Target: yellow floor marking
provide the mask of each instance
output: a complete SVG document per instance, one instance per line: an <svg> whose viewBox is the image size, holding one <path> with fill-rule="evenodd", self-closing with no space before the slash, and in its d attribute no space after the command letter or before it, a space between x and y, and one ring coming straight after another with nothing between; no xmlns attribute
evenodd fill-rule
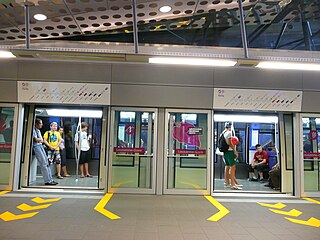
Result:
<svg viewBox="0 0 320 240"><path fill-rule="evenodd" d="M125 181L119 182L113 185L113 187L119 187L124 184L126 184L134 181L129 180L131 181Z"/></svg>
<svg viewBox="0 0 320 240"><path fill-rule="evenodd" d="M38 197L34 198L33 197L32 201L39 204L45 203L56 202L62 199L63 198L57 198L45 199Z"/></svg>
<svg viewBox="0 0 320 240"><path fill-rule="evenodd" d="M316 218L311 217L310 219L306 221L302 220L295 219L286 217L284 218L294 223L301 224L314 227L320 227L320 220Z"/></svg>
<svg viewBox="0 0 320 240"><path fill-rule="evenodd" d="M314 200L316 199L308 198L302 198L305 200L318 204L320 204L320 201Z"/></svg>
<svg viewBox="0 0 320 240"><path fill-rule="evenodd" d="M53 204L48 204L37 206L31 206L27 204L24 203L16 207L19 209L23 211L29 211L41 209L47 208Z"/></svg>
<svg viewBox="0 0 320 240"><path fill-rule="evenodd" d="M40 212L36 212L24 214L16 215L8 211L6 212L5 212L0 215L0 219L1 219L5 221L10 221L23 219L28 218L30 218L34 216Z"/></svg>
<svg viewBox="0 0 320 240"><path fill-rule="evenodd" d="M207 200L215 206L219 211L219 212L213 215L206 220L217 222L218 221L229 213L230 211L226 208L220 203L211 196L204 196Z"/></svg>
<svg viewBox="0 0 320 240"><path fill-rule="evenodd" d="M258 204L262 206L269 207L273 208L280 209L284 208L286 205L282 203L272 204L263 203L257 202Z"/></svg>
<svg viewBox="0 0 320 240"><path fill-rule="evenodd" d="M0 195L3 195L10 192L11 191L4 190L6 191L0 191Z"/></svg>
<svg viewBox="0 0 320 240"><path fill-rule="evenodd" d="M112 220L116 220L121 218L120 217L113 213L109 211L104 208L113 195L114 194L107 193L99 202L95 207L94 210L98 211L98 212Z"/></svg>
<svg viewBox="0 0 320 240"><path fill-rule="evenodd" d="M278 210L272 209L268 209L271 211L275 213L289 216L296 217L300 216L303 213L295 209L290 210L289 212Z"/></svg>

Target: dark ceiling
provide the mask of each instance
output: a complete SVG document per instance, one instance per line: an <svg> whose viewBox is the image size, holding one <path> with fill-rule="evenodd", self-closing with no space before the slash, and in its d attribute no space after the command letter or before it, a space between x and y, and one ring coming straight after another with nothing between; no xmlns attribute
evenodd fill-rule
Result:
<svg viewBox="0 0 320 240"><path fill-rule="evenodd" d="M154 1L148 0L144 1L140 0L136 2L139 39L139 43L152 44L170 44L206 46L241 47L241 40L238 4L236 0L193 1L185 0L168 1L164 0ZM56 40L119 42L133 42L133 13L131 0L29 0L31 40ZM249 47L256 48L270 48L300 50L320 50L320 0L284 0L280 1L256 0L243 0L246 27ZM25 27L24 0L2 0L0 6L0 45L23 43L25 37ZM44 21L36 21L33 16L37 13L45 14L48 18ZM169 6L173 9L167 13L162 13L159 9L163 6Z"/></svg>

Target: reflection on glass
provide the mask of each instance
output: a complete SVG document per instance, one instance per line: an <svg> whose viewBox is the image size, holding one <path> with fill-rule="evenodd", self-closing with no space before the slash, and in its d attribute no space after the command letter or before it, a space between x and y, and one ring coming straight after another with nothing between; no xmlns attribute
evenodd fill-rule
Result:
<svg viewBox="0 0 320 240"><path fill-rule="evenodd" d="M154 112L143 112L115 111L115 123L113 143L112 162L112 188L143 188L148 189L152 188L153 151L154 123Z"/></svg>
<svg viewBox="0 0 320 240"><path fill-rule="evenodd" d="M168 142L167 151L168 155L167 174L167 188L170 189L194 189L192 190L207 189L207 136L208 132L207 125L207 114L174 113L168 113Z"/></svg>
<svg viewBox="0 0 320 240"><path fill-rule="evenodd" d="M14 119L14 108L8 107L0 107L0 185L9 185L10 167L11 162L12 144L13 131Z"/></svg>
<svg viewBox="0 0 320 240"><path fill-rule="evenodd" d="M319 177L320 149L320 118L312 117L302 118L303 130L303 140L304 162L304 192L315 192L320 191L319 186L319 181L320 175Z"/></svg>

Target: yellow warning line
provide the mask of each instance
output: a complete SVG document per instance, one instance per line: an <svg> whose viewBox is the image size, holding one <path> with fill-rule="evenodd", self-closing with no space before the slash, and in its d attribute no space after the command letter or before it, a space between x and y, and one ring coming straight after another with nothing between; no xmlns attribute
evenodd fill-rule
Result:
<svg viewBox="0 0 320 240"><path fill-rule="evenodd" d="M211 196L208 196L204 195L205 198L219 210L219 212L213 215L206 220L211 221L217 222L222 218L227 215L230 211L226 208L220 203ZM180 183L192 186L193 187L198 190L204 190L199 185L187 182L180 182Z"/></svg>
<svg viewBox="0 0 320 240"><path fill-rule="evenodd" d="M3 195L10 192L11 191L6 190L4 191L0 191L0 195Z"/></svg>
<svg viewBox="0 0 320 240"><path fill-rule="evenodd" d="M217 222L218 221L229 213L231 212L220 203L211 196L204 196L207 200L215 206L219 211L219 212L213 215L206 220Z"/></svg>
<svg viewBox="0 0 320 240"><path fill-rule="evenodd" d="M316 199L308 198L302 198L305 200L318 204L320 204L320 201L314 200Z"/></svg>
<svg viewBox="0 0 320 240"><path fill-rule="evenodd" d="M98 212L112 220L116 220L121 218L120 217L113 213L105 209L105 207L113 195L112 193L107 193L99 202L95 207L94 210L98 211Z"/></svg>

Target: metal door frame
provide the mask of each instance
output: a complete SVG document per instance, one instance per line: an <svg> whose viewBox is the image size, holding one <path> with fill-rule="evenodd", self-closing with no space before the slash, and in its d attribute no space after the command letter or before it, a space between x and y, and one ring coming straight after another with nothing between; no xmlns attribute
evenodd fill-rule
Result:
<svg viewBox="0 0 320 240"><path fill-rule="evenodd" d="M299 188L295 191L302 197L320 197L320 191L318 192L305 192L304 185L304 163L303 136L303 131L302 118L308 118L312 117L320 119L320 114L309 113L300 113L298 118L299 130L299 136L300 134L299 143L299 147L298 145L299 152L298 157L295 159L299 162L294 166L298 166L297 170L299 174L296 174L297 178L297 182L296 187ZM319 162L320 160L313 160Z"/></svg>
<svg viewBox="0 0 320 240"><path fill-rule="evenodd" d="M9 176L9 180L7 185L0 185L0 190L10 190L10 192L13 188L14 174L14 169L16 157L17 136L18 116L18 104L0 103L0 107L3 107L14 108L14 114L13 118L14 122L12 136L12 143L10 159Z"/></svg>
<svg viewBox="0 0 320 240"><path fill-rule="evenodd" d="M163 167L164 175L163 194L178 194L201 195L210 195L212 187L212 110L187 109L166 109L165 114L165 133L164 158L164 162ZM196 190L198 189L193 190L189 189L167 189L168 179L168 153L167 149L168 143L168 114L173 112L174 113L179 113L202 114L207 114L207 149L206 147L207 155L207 182L206 180L207 187L206 189Z"/></svg>
<svg viewBox="0 0 320 240"><path fill-rule="evenodd" d="M112 107L110 112L111 112L110 122L109 141L109 146L108 151L109 155L108 172L108 192L115 193L124 193L145 194L155 194L156 190L156 170L157 164L156 166L157 150L157 132L158 130L157 126L158 110L155 108L121 107ZM153 146L153 154L149 156L152 157L152 166L151 187L150 189L138 188L112 188L111 184L112 182L112 169L113 145L114 131L116 126L115 125L115 111L141 112L154 112L154 118L153 123L154 121ZM148 156L150 155L145 155Z"/></svg>
<svg viewBox="0 0 320 240"><path fill-rule="evenodd" d="M46 185L40 186L29 186L29 181L30 167L32 155L31 153L32 145L32 137L34 125L35 117L35 112L36 108L39 104L32 103L34 104L25 104L31 107L27 117L27 123L25 131L27 131L26 133L25 142L22 142L22 144L25 144L25 148L24 153L20 156L25 160L21 162L21 181L19 187L32 189L37 188L41 188L50 189ZM99 171L99 176L98 181L96 187L66 186L57 185L55 188L58 189L79 189L100 190L105 189L105 181L102 181L106 178L105 173L104 166L106 155L105 148L104 148L106 140L106 136L105 132L107 128L106 124L107 120L106 119L108 114L108 110L106 106L88 106L72 105L76 109L84 109L92 107L97 107L101 108L102 113L101 122L102 126L101 127L101 135ZM54 107L45 103L41 105L43 107L52 108ZM63 103L56 106L58 108L62 108L64 107Z"/></svg>

